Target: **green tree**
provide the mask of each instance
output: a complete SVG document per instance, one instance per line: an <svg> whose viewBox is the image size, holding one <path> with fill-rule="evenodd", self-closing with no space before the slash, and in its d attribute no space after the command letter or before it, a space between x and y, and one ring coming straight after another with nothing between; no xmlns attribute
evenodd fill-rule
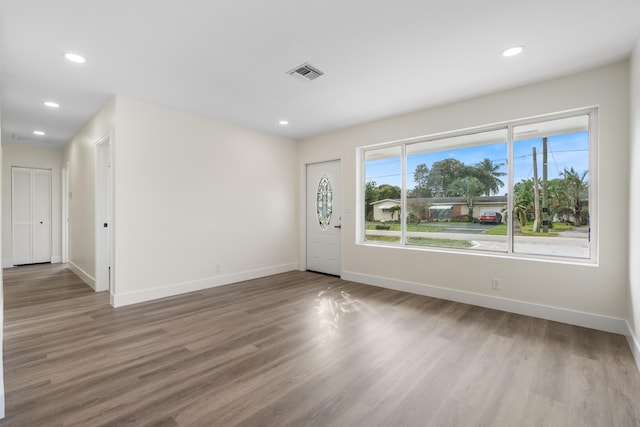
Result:
<svg viewBox="0 0 640 427"><path fill-rule="evenodd" d="M497 194L504 185L504 182L499 178L506 175L506 173L499 170L505 163L495 163L487 157L481 162L477 163L473 168L472 173L483 185L483 195L489 196L492 194Z"/></svg>
<svg viewBox="0 0 640 427"><path fill-rule="evenodd" d="M411 197L420 198L425 198L432 197L432 193L429 187L429 170L425 164L419 164L414 171L413 175L415 184L416 183L415 187L411 193Z"/></svg>
<svg viewBox="0 0 640 427"><path fill-rule="evenodd" d="M400 187L387 184L382 184L377 187L378 199L376 200L391 199L401 199L401 191Z"/></svg>
<svg viewBox="0 0 640 427"><path fill-rule="evenodd" d="M573 216L575 225L580 227L582 220L582 199L588 188L588 184L586 180L588 174L588 170L581 173L575 171L573 167L569 169L565 168L563 172L560 174L563 178L564 190L567 197L572 216Z"/></svg>
<svg viewBox="0 0 640 427"><path fill-rule="evenodd" d="M432 197L444 197L454 195L451 186L453 182L468 175L469 169L460 161L453 158L448 158L433 163L428 175L427 186L431 192Z"/></svg>
<svg viewBox="0 0 640 427"><path fill-rule="evenodd" d="M378 195L378 190L376 181L370 181L366 183L365 190L365 209L366 213L365 217L370 221L373 217L373 207L372 203L380 199Z"/></svg>
<svg viewBox="0 0 640 427"><path fill-rule="evenodd" d="M471 176L465 176L467 177L458 178L451 183L448 190L454 194L452 195L465 197L464 198L468 208L468 218L469 222L473 222L473 211L474 207L473 202L476 197L482 194L483 188L483 183L475 177Z"/></svg>
<svg viewBox="0 0 640 427"><path fill-rule="evenodd" d="M551 219L550 226L553 227L553 219L557 218L562 220L571 214L570 204L564 188L564 183L562 179L553 179L547 182L547 188L548 196L547 196L549 211L549 218Z"/></svg>
<svg viewBox="0 0 640 427"><path fill-rule="evenodd" d="M525 211L528 219L532 219L534 214L534 201L535 197L534 192L534 184L533 179L523 179L519 182L514 184L514 205L522 207Z"/></svg>

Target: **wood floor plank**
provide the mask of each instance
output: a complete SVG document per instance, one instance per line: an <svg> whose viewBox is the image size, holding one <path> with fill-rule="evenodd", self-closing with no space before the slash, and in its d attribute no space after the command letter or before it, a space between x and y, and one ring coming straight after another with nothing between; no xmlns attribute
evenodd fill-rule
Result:
<svg viewBox="0 0 640 427"><path fill-rule="evenodd" d="M346 426L640 426L640 376L624 337L564 324L345 281L335 277L297 271L114 309L106 293L94 293L63 264L20 267L4 271L5 326L4 345L6 416L0 426Z"/></svg>

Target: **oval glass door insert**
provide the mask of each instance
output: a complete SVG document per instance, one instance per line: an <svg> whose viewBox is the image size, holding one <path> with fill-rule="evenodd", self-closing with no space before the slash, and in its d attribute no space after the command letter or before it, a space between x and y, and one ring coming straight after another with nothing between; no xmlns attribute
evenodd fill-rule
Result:
<svg viewBox="0 0 640 427"><path fill-rule="evenodd" d="M319 225L322 231L326 231L331 221L332 209L332 188L329 179L326 175L321 177L318 187L316 208Z"/></svg>

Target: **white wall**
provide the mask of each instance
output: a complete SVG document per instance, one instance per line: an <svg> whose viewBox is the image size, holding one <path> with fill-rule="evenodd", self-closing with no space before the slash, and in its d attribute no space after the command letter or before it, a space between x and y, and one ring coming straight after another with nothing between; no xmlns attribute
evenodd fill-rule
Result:
<svg viewBox="0 0 640 427"><path fill-rule="evenodd" d="M110 102L88 123L82 129L64 149L63 165L69 164L69 191L71 195L69 202L69 267L90 286L95 286L95 175L96 150L95 142L108 135L113 131L115 116L115 99Z"/></svg>
<svg viewBox="0 0 640 427"><path fill-rule="evenodd" d="M619 332L626 330L628 274L628 241L626 225L629 202L629 62L623 62L582 73L440 107L375 122L304 140L300 144L299 180L303 184L304 164L337 158L342 158L344 187L343 236L343 278L469 302ZM357 182L356 147L464 128L593 105L599 105L599 262L598 266L546 262L473 254L455 254L444 252L356 245L356 192ZM490 291L490 284L493 277L502 279L502 291ZM300 228L300 260L305 261L305 235ZM304 184L299 185L300 197L304 197Z"/></svg>
<svg viewBox="0 0 640 427"><path fill-rule="evenodd" d="M115 186L115 284L114 306L121 305L295 269L298 265L298 213L296 154L297 150L295 141L241 128L236 126L119 97L116 102L116 128L113 143Z"/></svg>
<svg viewBox="0 0 640 427"><path fill-rule="evenodd" d="M0 275L0 418L5 418L5 394L4 385L3 352L3 340L4 318L4 300L3 296L4 292L3 285L3 275ZM3 148L0 144L0 188L2 188L2 184L4 180L2 176L3 169ZM4 252L2 241L2 231L0 228L0 259L3 259L2 255ZM0 224L2 221L3 215L0 209Z"/></svg>
<svg viewBox="0 0 640 427"><path fill-rule="evenodd" d="M2 216L4 220L2 224L3 232L3 257L2 264L4 268L12 266L12 241L11 218L11 170L12 166L47 169L52 169L52 262L61 262L61 183L62 149L58 148L39 147L12 143L3 143Z"/></svg>
<svg viewBox="0 0 640 427"><path fill-rule="evenodd" d="M638 218L640 211L640 40L634 49L631 59L631 120L631 147L630 162L631 166L630 181L630 205L628 213L629 235L629 266L630 312L629 316L632 333L630 341L638 366L640 366L640 328L640 222Z"/></svg>

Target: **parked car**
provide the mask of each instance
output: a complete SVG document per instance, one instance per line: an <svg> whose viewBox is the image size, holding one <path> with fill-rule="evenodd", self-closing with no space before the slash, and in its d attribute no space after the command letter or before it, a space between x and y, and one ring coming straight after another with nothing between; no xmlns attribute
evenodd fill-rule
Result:
<svg viewBox="0 0 640 427"><path fill-rule="evenodd" d="M500 213L492 211L486 211L488 212L483 212L481 216L480 217L480 223L482 224L487 223L500 224L502 221L502 216Z"/></svg>

